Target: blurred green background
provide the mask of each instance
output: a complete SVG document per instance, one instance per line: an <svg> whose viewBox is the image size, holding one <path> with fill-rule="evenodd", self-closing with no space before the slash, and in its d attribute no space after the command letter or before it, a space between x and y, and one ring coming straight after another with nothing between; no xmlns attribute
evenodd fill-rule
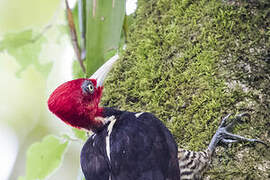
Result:
<svg viewBox="0 0 270 180"><path fill-rule="evenodd" d="M65 5L63 0L0 0L0 76L1 87L0 92L1 96L0 115L0 138L1 142L0 159L0 179L18 179L18 176L26 176L26 155L27 150L32 143L40 141L48 134L54 134L59 135L72 133L71 129L58 120L47 110L47 99L50 92L63 82L72 79L72 61L74 58L74 53L69 39L66 19L65 14ZM82 142L70 143L63 161L63 165L54 173L48 179L76 179L79 169L79 153ZM70 5L73 6L74 2L70 1Z"/></svg>

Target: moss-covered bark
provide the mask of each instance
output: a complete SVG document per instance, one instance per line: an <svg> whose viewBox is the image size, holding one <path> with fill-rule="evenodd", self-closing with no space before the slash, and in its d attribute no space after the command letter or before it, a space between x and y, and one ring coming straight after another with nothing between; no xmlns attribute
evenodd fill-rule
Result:
<svg viewBox="0 0 270 180"><path fill-rule="evenodd" d="M206 148L220 121L221 117L228 113L247 112L251 113L251 119L247 119L245 123L236 128L235 132L250 137L258 138L269 143L270 139L270 3L266 0L259 3L234 1L227 2L214 0L139 0L138 7L134 21L129 31L129 40L126 51L122 53L122 58L113 70L105 85L103 104L107 106L112 106L131 111L145 111L152 112L164 122L174 135L180 147L192 150L201 150ZM211 179L270 179L270 151L261 145L237 144L227 149L219 148L211 168L205 175Z"/></svg>

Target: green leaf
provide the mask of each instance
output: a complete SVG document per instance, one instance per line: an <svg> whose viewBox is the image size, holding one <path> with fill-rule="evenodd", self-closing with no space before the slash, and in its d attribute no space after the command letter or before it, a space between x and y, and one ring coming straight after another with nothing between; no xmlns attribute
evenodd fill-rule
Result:
<svg viewBox="0 0 270 180"><path fill-rule="evenodd" d="M86 21L86 61L83 62L86 66L86 75L80 73L81 69L76 62L73 67L74 73L73 73L76 78L81 77L88 77L92 74L103 64L110 58L113 56L120 45L120 40L125 14L125 0L115 1L109 1L87 0L81 1L86 4L86 8L84 7L86 17L84 18ZM79 45L81 46L81 37L79 28L78 17L78 5L72 10L74 20L77 33L77 37Z"/></svg>
<svg viewBox="0 0 270 180"><path fill-rule="evenodd" d="M76 60L77 61L73 61L72 67L73 73L72 71L73 78L76 78L74 79L85 77L85 74L84 74L78 61Z"/></svg>
<svg viewBox="0 0 270 180"><path fill-rule="evenodd" d="M121 32L125 13L125 0L115 1L106 1L90 0L86 0L86 16L87 14L86 21L86 66L87 76L89 76L96 71L96 69L102 65L107 59L104 57L107 52L116 49L118 49L119 45Z"/></svg>
<svg viewBox="0 0 270 180"><path fill-rule="evenodd" d="M63 1L59 0L38 0L40 1L34 0L1 0L0 10L1 14L0 19L0 36L8 32L20 31L25 29L29 27L30 28L38 28L46 26L52 19L59 9L60 3Z"/></svg>
<svg viewBox="0 0 270 180"><path fill-rule="evenodd" d="M24 30L24 31L16 33L9 33L5 35L2 41L0 41L0 52L5 50L18 61L16 62L22 67L18 70L17 75L20 76L20 73L28 67L28 66L33 65L40 71L46 78L48 74L49 73L52 66L52 63L42 64L39 63L39 55L42 49L42 45L45 41L46 43L46 38L41 34L35 33L31 30Z"/></svg>
<svg viewBox="0 0 270 180"><path fill-rule="evenodd" d="M40 180L45 178L57 168L59 167L62 160L63 155L67 147L68 143L68 141L63 141L56 137L52 135L48 135L40 142L35 143L31 145L27 152L26 172L26 176L25 177L21 177L18 179L23 180L33 180L40 179Z"/></svg>
<svg viewBox="0 0 270 180"><path fill-rule="evenodd" d="M87 133L85 131L74 128L72 128L73 131L75 136L80 139L84 141L86 141L88 137L87 138Z"/></svg>
<svg viewBox="0 0 270 180"><path fill-rule="evenodd" d="M27 30L17 33L12 33L6 34L0 45L0 51L3 51L5 49L9 50L12 49L17 48L24 45L28 43L31 43L32 38L32 34L33 34L32 30Z"/></svg>
<svg viewBox="0 0 270 180"><path fill-rule="evenodd" d="M128 38L130 26L133 24L134 20L134 14L130 14L132 15L125 15L124 19L122 32L121 37L121 47L123 43L123 46L125 41L128 42Z"/></svg>

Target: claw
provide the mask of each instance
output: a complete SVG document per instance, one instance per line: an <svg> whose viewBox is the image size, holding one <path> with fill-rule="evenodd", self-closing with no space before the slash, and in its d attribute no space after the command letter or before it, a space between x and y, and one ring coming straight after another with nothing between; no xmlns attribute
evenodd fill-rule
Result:
<svg viewBox="0 0 270 180"><path fill-rule="evenodd" d="M233 126L237 125L235 124L240 122L241 124L243 121L242 122L242 117L244 117L245 116L250 118L250 114L246 113L242 113L238 115L235 116L237 117L233 119L232 122L231 122L226 126L226 130L229 131L230 131L235 127Z"/></svg>
<svg viewBox="0 0 270 180"><path fill-rule="evenodd" d="M236 119L238 120L242 120L240 119L245 116L249 118L252 116L248 113L246 112L244 113L242 113L238 115L236 115Z"/></svg>
<svg viewBox="0 0 270 180"><path fill-rule="evenodd" d="M231 143L235 143L239 142L239 140L227 139L223 139L222 138L221 143L226 144L226 145Z"/></svg>
<svg viewBox="0 0 270 180"><path fill-rule="evenodd" d="M224 127L228 118L231 116L231 113L229 114L223 118L220 125L219 124L219 128L222 127Z"/></svg>
<svg viewBox="0 0 270 180"><path fill-rule="evenodd" d="M208 147L208 148L212 154L213 153L217 145L220 143L226 144L240 142L245 142L260 143L265 145L268 146L266 143L260 140L255 139L251 139L243 137L239 135L233 134L231 132L236 123L242 122L242 120L241 118L245 116L249 117L251 116L247 113L243 113L238 115L227 125L226 124L227 121L231 115L232 114L229 114L223 118L219 127L212 139Z"/></svg>

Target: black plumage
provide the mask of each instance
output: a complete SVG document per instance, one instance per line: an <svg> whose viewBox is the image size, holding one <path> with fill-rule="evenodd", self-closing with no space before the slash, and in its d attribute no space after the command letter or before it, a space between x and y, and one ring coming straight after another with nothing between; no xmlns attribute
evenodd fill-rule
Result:
<svg viewBox="0 0 270 180"><path fill-rule="evenodd" d="M172 135L160 120L150 113L137 113L115 110L111 108L105 108L103 113L105 118L114 116L115 120L114 122L110 121L104 127L104 128L89 138L82 149L81 156L81 164L86 180L157 180L180 180L180 174L177 155L177 146ZM107 145L106 137L109 138L109 150ZM114 123L111 127L111 131L109 127L110 123Z"/></svg>

